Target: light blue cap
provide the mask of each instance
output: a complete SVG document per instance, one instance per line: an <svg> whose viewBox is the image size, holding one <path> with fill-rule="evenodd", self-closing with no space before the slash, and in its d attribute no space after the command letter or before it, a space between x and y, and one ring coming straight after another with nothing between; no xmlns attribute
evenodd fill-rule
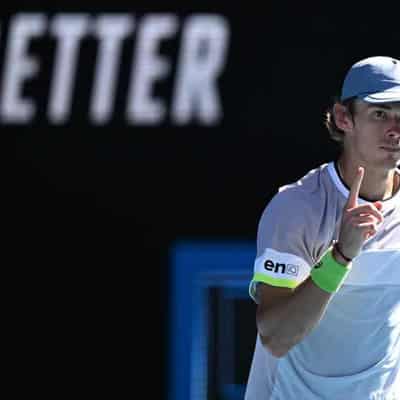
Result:
<svg viewBox="0 0 400 400"><path fill-rule="evenodd" d="M400 61L390 57L377 56L364 59L354 64L347 73L343 84L341 96L341 101L354 97L370 103L400 102Z"/></svg>

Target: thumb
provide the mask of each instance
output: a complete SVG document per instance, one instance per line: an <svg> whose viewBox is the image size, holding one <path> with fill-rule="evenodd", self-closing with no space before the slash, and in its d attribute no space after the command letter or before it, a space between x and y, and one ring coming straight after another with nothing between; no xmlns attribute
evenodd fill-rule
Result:
<svg viewBox="0 0 400 400"><path fill-rule="evenodd" d="M378 210L381 211L383 206L383 205L381 201L377 201L373 203Z"/></svg>

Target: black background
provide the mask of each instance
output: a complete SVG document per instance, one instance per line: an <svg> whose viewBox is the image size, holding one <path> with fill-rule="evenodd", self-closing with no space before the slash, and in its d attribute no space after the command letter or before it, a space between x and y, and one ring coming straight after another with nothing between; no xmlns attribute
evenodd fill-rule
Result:
<svg viewBox="0 0 400 400"><path fill-rule="evenodd" d="M219 83L224 112L224 120L212 129L195 123L176 128L169 120L155 128L127 125L118 115L104 127L94 127L87 121L85 105L74 105L73 120L59 127L50 126L44 117L45 104L39 103L41 113L30 126L1 125L2 135L16 139L16 160L12 182L12 228L15 232L12 264L17 272L16 290L12 298L18 307L16 314L23 327L18 336L26 357L27 372L43 371L43 376L31 382L39 390L54 393L76 392L79 382L86 386L77 392L88 394L95 390L118 399L123 392L135 393L142 387L150 398L165 398L167 384L165 373L167 354L169 250L179 240L255 240L258 219L265 205L279 186L299 178L312 168L335 157L338 149L330 140L323 124L324 112L339 91L346 70L359 59L374 55L387 55L400 58L400 27L385 16L384 30L378 28L379 18L364 18L356 9L287 3L266 4L262 11L205 2L197 4L118 2L82 2L72 5L64 0L56 4L44 2L14 2L14 8L3 9L0 54L3 61L6 21L15 11L42 11L52 13L67 11L126 12L142 15L148 12L173 12L182 17L196 12L215 12L224 15L230 23L231 38L226 67ZM51 64L46 64L39 79L26 88L27 93L47 92ZM78 80L78 91L84 94L92 66L89 59ZM50 58L52 45L44 46L40 41L32 46L32 51ZM160 96L169 100L172 78L157 89ZM178 37L162 50L174 58ZM123 96L123 80L118 93Z"/></svg>

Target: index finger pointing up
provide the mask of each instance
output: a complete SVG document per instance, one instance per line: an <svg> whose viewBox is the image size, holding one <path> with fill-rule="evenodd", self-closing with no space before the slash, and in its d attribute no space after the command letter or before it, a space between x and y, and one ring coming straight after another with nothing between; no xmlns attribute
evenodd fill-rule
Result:
<svg viewBox="0 0 400 400"><path fill-rule="evenodd" d="M362 167L358 167L357 173L351 186L351 188L347 202L347 207L349 208L353 208L357 206L358 205L358 201L359 193L364 175L364 168Z"/></svg>

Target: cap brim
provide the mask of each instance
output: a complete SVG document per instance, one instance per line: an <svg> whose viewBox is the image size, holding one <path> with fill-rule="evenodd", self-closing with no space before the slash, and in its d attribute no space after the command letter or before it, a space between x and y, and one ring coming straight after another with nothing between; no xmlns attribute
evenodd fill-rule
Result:
<svg viewBox="0 0 400 400"><path fill-rule="evenodd" d="M358 98L366 102L371 103L377 103L396 102L400 102L400 86L399 88L387 90L382 92L359 96Z"/></svg>

